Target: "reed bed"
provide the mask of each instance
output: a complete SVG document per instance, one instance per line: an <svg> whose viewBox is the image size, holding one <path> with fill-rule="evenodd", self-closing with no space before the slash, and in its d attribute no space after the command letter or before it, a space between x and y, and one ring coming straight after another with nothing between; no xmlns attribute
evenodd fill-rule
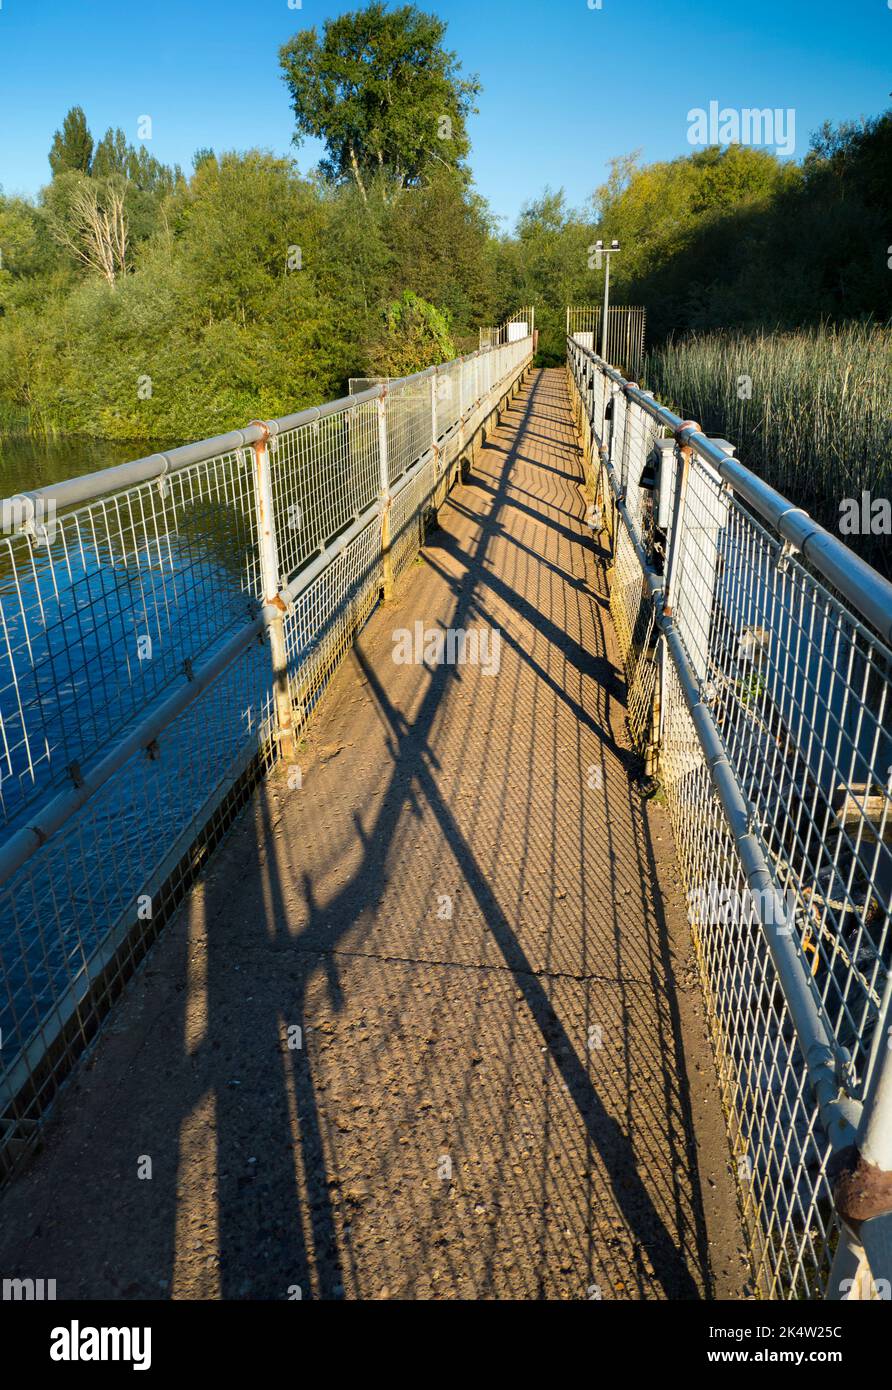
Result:
<svg viewBox="0 0 892 1390"><path fill-rule="evenodd" d="M828 529L838 534L842 500L869 494L871 499L890 498L892 467L892 326L853 324L790 332L740 334L724 331L672 342L647 354L645 381L658 398L683 415L698 420L707 432L733 441L742 461L794 502L810 511ZM842 536L861 555L887 575L892 573L892 536L869 532Z"/></svg>

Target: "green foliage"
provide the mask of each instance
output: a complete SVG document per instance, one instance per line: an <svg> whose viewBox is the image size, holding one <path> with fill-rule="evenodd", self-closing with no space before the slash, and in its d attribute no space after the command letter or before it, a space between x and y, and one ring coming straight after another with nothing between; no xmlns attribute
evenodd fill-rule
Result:
<svg viewBox="0 0 892 1390"><path fill-rule="evenodd" d="M295 143L311 135L324 141L328 153L320 168L331 179L353 178L365 198L371 178L384 175L401 186L415 186L438 168L460 169L469 149L465 122L480 87L475 79L462 79L456 55L443 47L446 24L410 4L389 12L383 3L374 4L325 22L321 41L315 28L301 31L282 48L280 57L296 120Z"/></svg>
<svg viewBox="0 0 892 1390"><path fill-rule="evenodd" d="M117 172L99 181L68 170L46 189L40 206L0 199L0 234L16 247L0 277L0 425L138 439L199 437L345 393L348 376L371 371L370 354L391 354L381 372L413 371L454 353L448 324L468 334L490 306L485 289L488 223L479 203L459 179L442 174L437 195L431 187L407 190L395 201L372 189L366 205L356 188L300 178L290 161L253 151L201 159L192 178L155 204L155 226L128 248L128 270L111 284L83 271L50 233L70 224L72 198L78 188L125 186L127 198L148 197ZM437 304L418 291L404 298L407 264L416 282ZM382 316L382 305L394 305L393 314Z"/></svg>
<svg viewBox="0 0 892 1390"><path fill-rule="evenodd" d="M0 284L0 306L11 306L15 301L13 290L15 284L39 273L43 265L40 244L40 224L33 207L23 199L18 198L5 200L0 198Z"/></svg>
<svg viewBox="0 0 892 1390"><path fill-rule="evenodd" d="M135 190L158 198L171 195L183 177L180 169L165 166L149 153L145 144L135 147L129 144L123 131L119 127L113 131L110 127L96 148L90 172L93 179L105 179L117 177L127 180Z"/></svg>
<svg viewBox="0 0 892 1390"><path fill-rule="evenodd" d="M826 528L838 533L842 498L860 499L863 490L875 497L888 497L892 486L892 374L889 369L892 329L871 325L852 324L835 327L824 325L796 333L714 333L669 344L648 354L646 383L659 397L700 422L707 433L734 440L740 458L779 490L813 513ZM889 572L888 536L845 537L871 563Z"/></svg>
<svg viewBox="0 0 892 1390"><path fill-rule="evenodd" d="M887 264L891 219L892 116L818 132L802 164L784 163L764 151L733 146L643 167L635 153L614 159L606 182L580 211L550 188L526 204L512 233L503 236L468 178L466 118L477 90L443 46L444 25L415 8L373 4L292 39L281 54L301 137L321 134L328 152L320 172L301 178L292 162L263 152L196 152L188 179L110 128L95 147L81 108L72 108L52 144L53 179L35 203L0 197L0 429L62 430L126 438L193 438L343 394L349 375L411 373L466 346L481 324L499 322L521 304L535 304L542 362L563 360L566 305L601 302L604 275L592 252L598 238L622 243L610 267L614 303L645 303L651 343L696 333L696 341L650 357L651 383L740 445L743 455L809 506L804 479L825 495L857 495L861 485L876 490L888 464L888 336L866 328L864 340L825 333L772 337L763 330L892 317L892 279ZM84 209L114 210L117 198L126 245L112 265L81 255L90 238ZM731 385L748 368L740 354L755 363L753 400L743 407ZM440 139L440 117L452 119L452 142ZM814 415L826 423L812 437L802 422Z"/></svg>
<svg viewBox="0 0 892 1390"><path fill-rule="evenodd" d="M76 106L71 108L64 118L62 129L55 132L49 160L54 177L66 171L74 171L86 174L90 173L93 151L93 140L88 128L85 113L81 107Z"/></svg>
<svg viewBox="0 0 892 1390"><path fill-rule="evenodd" d="M623 250L611 267L618 302L646 304L651 339L660 340L672 333L734 326L794 328L801 325L873 315L884 321L892 315L892 281L887 264L892 195L887 173L892 164L892 113L871 121L834 130L828 124L818 133L803 164L784 163L766 151L737 146L705 150L685 158L640 169L633 156L624 162L622 173L597 192L594 209L599 237L620 239Z"/></svg>
<svg viewBox="0 0 892 1390"><path fill-rule="evenodd" d="M447 317L414 292L406 291L401 298L388 306L384 313L381 331L368 345L367 358L371 375L401 377L435 364L453 359L457 355Z"/></svg>
<svg viewBox="0 0 892 1390"><path fill-rule="evenodd" d="M519 219L515 237L504 239L496 257L496 273L502 296L498 317L505 317L519 304L535 304L540 335L540 358L545 365L563 361L565 356L565 308L573 302L585 303L597 294L602 277L589 267L591 246L595 237L591 222L567 207L563 192L546 190L540 198L525 205Z"/></svg>
<svg viewBox="0 0 892 1390"><path fill-rule="evenodd" d="M492 222L484 201L446 170L433 173L429 182L378 208L379 224L386 239L392 265L391 292L398 294L407 285L447 314L453 322L471 330L492 320L498 308L492 265Z"/></svg>

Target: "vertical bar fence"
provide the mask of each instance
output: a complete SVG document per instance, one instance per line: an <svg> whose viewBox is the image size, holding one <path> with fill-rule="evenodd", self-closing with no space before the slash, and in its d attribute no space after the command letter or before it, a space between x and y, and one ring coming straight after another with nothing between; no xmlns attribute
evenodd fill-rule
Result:
<svg viewBox="0 0 892 1390"><path fill-rule="evenodd" d="M607 360L628 377L637 380L643 366L646 319L645 307L610 304L608 308L607 337ZM567 336L593 351L600 351L602 305L589 306L573 306L566 308Z"/></svg>

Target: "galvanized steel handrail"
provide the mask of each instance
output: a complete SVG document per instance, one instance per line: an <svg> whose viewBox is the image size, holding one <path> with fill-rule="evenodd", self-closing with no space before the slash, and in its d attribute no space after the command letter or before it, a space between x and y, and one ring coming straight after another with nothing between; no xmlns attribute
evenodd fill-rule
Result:
<svg viewBox="0 0 892 1390"><path fill-rule="evenodd" d="M751 815L740 790L709 705L704 701L699 681L689 659L675 623L664 602L664 577L653 569L635 533L614 468L605 448L603 461L617 505L632 538L655 608L656 625L664 636L681 680L682 689L711 777L742 860L767 943L785 991L816 1100L833 1147L840 1151L853 1142L862 1106L854 1099L840 1095L844 1086L846 1058L829 1028L819 995L758 837L752 833ZM676 437L696 448L695 439L703 442L702 454L715 467L727 457L705 436L661 406L578 342L575 350L594 360L607 376L641 404L653 418L666 425L677 420Z"/></svg>
<svg viewBox="0 0 892 1390"><path fill-rule="evenodd" d="M576 342L575 349L594 364L652 419L665 426L681 445L690 446L699 457L711 465L734 491L795 550L803 554L811 566L854 606L857 612L881 634L886 642L892 644L892 584L844 543L814 520L806 510L794 504L737 460L730 456L704 434L697 423L683 419L659 403L636 383L628 380L593 351Z"/></svg>
<svg viewBox="0 0 892 1390"><path fill-rule="evenodd" d="M256 617L249 621L205 662L190 668L182 684L89 770L77 769L74 786L59 793L0 847L0 886L7 882L136 752L151 745L266 628L281 618L281 607L267 602ZM377 499L354 518L351 524L299 571L293 580L278 591L282 603L290 608L382 510L381 499ZM411 482L415 473L431 457L430 449L400 479L393 491L392 499Z"/></svg>
<svg viewBox="0 0 892 1390"><path fill-rule="evenodd" d="M0 847L0 887L5 883L140 749L151 745L264 630L281 619L282 605L289 609L385 506L380 496L356 515L348 527L316 553L288 584L277 584L278 602L266 602L257 616L244 626L203 664L189 669L184 683L88 771L76 770L73 787L58 794ZM265 444L274 432L291 430L388 394L388 386L378 385L365 392L269 422L255 422L243 429L159 455L37 490L25 496L71 500L69 488L81 481L90 488L78 501L96 498L165 473L146 473L141 466L158 457L181 468L239 447ZM390 487L389 503L394 501L430 459L436 447L432 444ZM437 365L390 383L390 389L436 375L441 368ZM460 422L439 438L446 439L460 427ZM455 361L463 362L479 354L470 354ZM106 479L110 485L98 486L98 480ZM496 350L484 347L480 355Z"/></svg>
<svg viewBox="0 0 892 1390"><path fill-rule="evenodd" d="M148 481L159 480L168 475L223 454L253 446L281 434L322 420L380 397L390 391L439 374L452 367L497 352L499 345L488 345L476 351L424 369L407 377L395 379L387 385L377 384L362 392L266 421L257 421L239 429L116 465L94 472L15 494L0 501L0 515L14 516L24 508L20 529L33 526L39 507L51 504L58 508L73 507Z"/></svg>
<svg viewBox="0 0 892 1390"><path fill-rule="evenodd" d="M114 996L106 981L127 974L153 932L154 897L169 905L196 862L196 847L214 844L219 820L239 804L240 787L278 759L297 766L296 737L361 625L422 545L427 514L439 507L494 410L508 397L533 356L532 337L486 348L336 401L5 499L3 560L9 579L0 598L0 817L9 828L0 850L0 1028L0 1178L31 1143L53 1095ZM139 852L118 855L119 840Z"/></svg>
<svg viewBox="0 0 892 1390"><path fill-rule="evenodd" d="M758 751L766 734L774 735L782 751L773 755L783 770L784 737L789 744L793 726L783 736L783 723L771 725L768 696L753 694L722 694L723 687L741 686L740 672L727 667L729 641L740 640L741 623L766 621L763 612L779 611L784 617L779 627L762 634L759 640L768 643L773 631L781 644L792 630L797 645L792 652L781 647L782 668L774 668L770 647L752 669L775 703L776 718L802 698L802 682L812 682L809 698L813 704L818 694L809 660L826 661L820 619L815 633L796 605L801 601L811 611L836 614L832 623L845 626L843 638L830 626L827 651L837 651L841 671L850 671L858 643L868 672L873 670L881 684L869 714L875 728L884 708L883 678L888 686L892 654L880 640L892 637L892 586L839 540L733 457L726 441L709 440L696 422L679 417L569 334L568 361L584 439L590 441L596 457L595 494L616 520L607 522L616 571L611 587L611 608L622 613L620 643L627 666L631 700L642 668L663 670L657 651L662 651L685 709L691 733L668 752L687 779L693 772L688 738L695 737L703 767L721 807L725 835L751 893L751 910L771 961L797 1041L816 1115L834 1160L827 1168L808 1178L806 1198L794 1189L806 1179L802 1169L809 1141L797 1138L798 1163L788 1167L787 1157L765 1148L765 1138L759 1139L763 1202L768 1181L787 1182L787 1191L767 1189L768 1200L777 1204L777 1210L756 1208L756 1222L772 1254L769 1260L772 1290L787 1273L796 1280L802 1276L802 1251L813 1242L809 1212L817 1212L819 1202L833 1197L840 1223L832 1268L823 1265L827 1297L888 1297L892 1279L892 1040L886 1033L892 1020L892 971L884 967L886 983L876 1007L873 1040L868 1058L860 1047L860 1079L856 1076L851 1054L841 1043L828 1009L827 977L819 991L815 974L805 951L810 931L797 925L803 897L786 903L778 882L790 883L791 866L783 863L783 854L799 854L803 834L822 833L806 819L803 833L800 811L788 821L788 833L793 836L792 848L779 853L778 835L773 832L766 844L763 825L744 791L740 758ZM745 1044L738 1035L732 1046L740 1084L749 1077L735 1124L776 1125L788 1086L797 1094L796 1077L790 1075L790 1059L773 1062L765 1053L765 1039L748 1038L749 1053L740 1050ZM760 968L743 947L711 945L701 961L709 991L717 990L724 1010L750 1004L745 994L737 994ZM651 443L655 450L662 429L671 434L678 466L664 477L672 479L669 530L649 531L640 487L651 487L643 475ZM856 757L877 759L877 736L872 736L868 750L860 754L849 732L848 755L841 752L842 726L834 733L825 713L800 736L810 746L816 744L831 774L845 777L844 767L855 767ZM870 889L875 888L882 906L884 890L876 876L880 859L890 869L888 852L882 850L883 830L878 828L879 844L874 855L861 850L863 832L860 827L854 835L855 868L861 863ZM708 831L715 844L697 849L693 862L697 873L712 872L733 883L735 871L722 861L721 838ZM655 751L663 746L667 674L656 676L653 690ZM682 781L669 798L682 833L692 817L694 789ZM650 613L650 628L656 642L648 659L634 635L638 613ZM852 969L846 944L835 936L828 946L828 969ZM807 906L813 894L818 904L833 898L836 879L831 877L826 885L806 882L801 889ZM775 1097L772 1115L761 1118L746 1110L769 1084ZM885 924L865 936L858 932L850 951L857 951L859 941L884 940L888 966L888 893ZM693 516L685 499L695 456L698 462L696 507ZM852 910L851 885L854 869L847 870L849 887L838 891L846 901L832 905L836 914ZM853 705L865 715L865 675L860 676L861 685L850 692ZM709 974L713 968L728 969L722 957L730 950L733 970L730 980ZM792 585L789 598L771 588L772 565L780 583ZM697 815L705 832L711 823L707 805ZM820 585L821 577L851 606L851 610ZM761 1017L764 1004L745 1016L753 1027ZM806 872L814 856L807 852L797 873ZM676 585L681 582L680 557L684 555L685 585L676 593ZM801 1244L792 1254L786 1246L793 1234ZM797 552L809 562L808 570L794 564ZM684 630L675 611L679 602L684 605ZM647 548L657 543L660 557L652 561ZM621 477L613 453L618 446L621 454ZM832 1257L834 1247L829 1237L824 1256ZM712 931L709 940L721 943L723 934ZM852 980L838 984L845 997ZM720 729L716 711L722 709L724 724ZM747 786L755 774L745 767ZM838 918L827 924L839 933ZM740 731L750 721L751 737ZM765 722L760 733L758 704ZM764 1256L753 1250L760 1269ZM768 529L759 530L749 513ZM836 867L839 849L829 862ZM762 801L759 815L769 814ZM813 921L806 905L805 921ZM817 862L827 864L828 858L819 856ZM766 778L770 789L775 773ZM792 1217L799 1210L800 1226ZM753 1091L753 1068L758 1079ZM699 921L692 907L692 923ZM755 546L752 557L745 547ZM806 1123L805 1112L797 1123Z"/></svg>

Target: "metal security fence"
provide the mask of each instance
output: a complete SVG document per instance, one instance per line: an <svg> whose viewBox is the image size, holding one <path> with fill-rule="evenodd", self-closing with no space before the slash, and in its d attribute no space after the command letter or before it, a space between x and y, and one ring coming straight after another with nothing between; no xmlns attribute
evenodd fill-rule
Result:
<svg viewBox="0 0 892 1390"><path fill-rule="evenodd" d="M593 524L608 531L612 558L611 605L627 675L630 731L666 796L682 868L758 1289L768 1297L889 1297L892 1272L892 1053L890 899L892 892L892 651L892 586L807 515L742 466L728 441L709 439L569 336L568 363L577 419L592 470Z"/></svg>
<svg viewBox="0 0 892 1390"><path fill-rule="evenodd" d="M528 306L518 310L500 325L479 328L479 344L480 348L502 344L522 339L529 335L535 335L535 306Z"/></svg>
<svg viewBox="0 0 892 1390"><path fill-rule="evenodd" d="M0 844L0 1177L12 1171L64 1079L258 776L278 759L294 760L296 738L359 628L423 543L426 515L441 504L473 439L532 359L529 335L337 402L7 499L0 557Z"/></svg>
<svg viewBox="0 0 892 1390"><path fill-rule="evenodd" d="M609 305L607 313L607 361L632 378L637 380L643 364L646 320L646 309L642 306ZM566 313L567 335L591 350L601 350L602 305L568 307Z"/></svg>

